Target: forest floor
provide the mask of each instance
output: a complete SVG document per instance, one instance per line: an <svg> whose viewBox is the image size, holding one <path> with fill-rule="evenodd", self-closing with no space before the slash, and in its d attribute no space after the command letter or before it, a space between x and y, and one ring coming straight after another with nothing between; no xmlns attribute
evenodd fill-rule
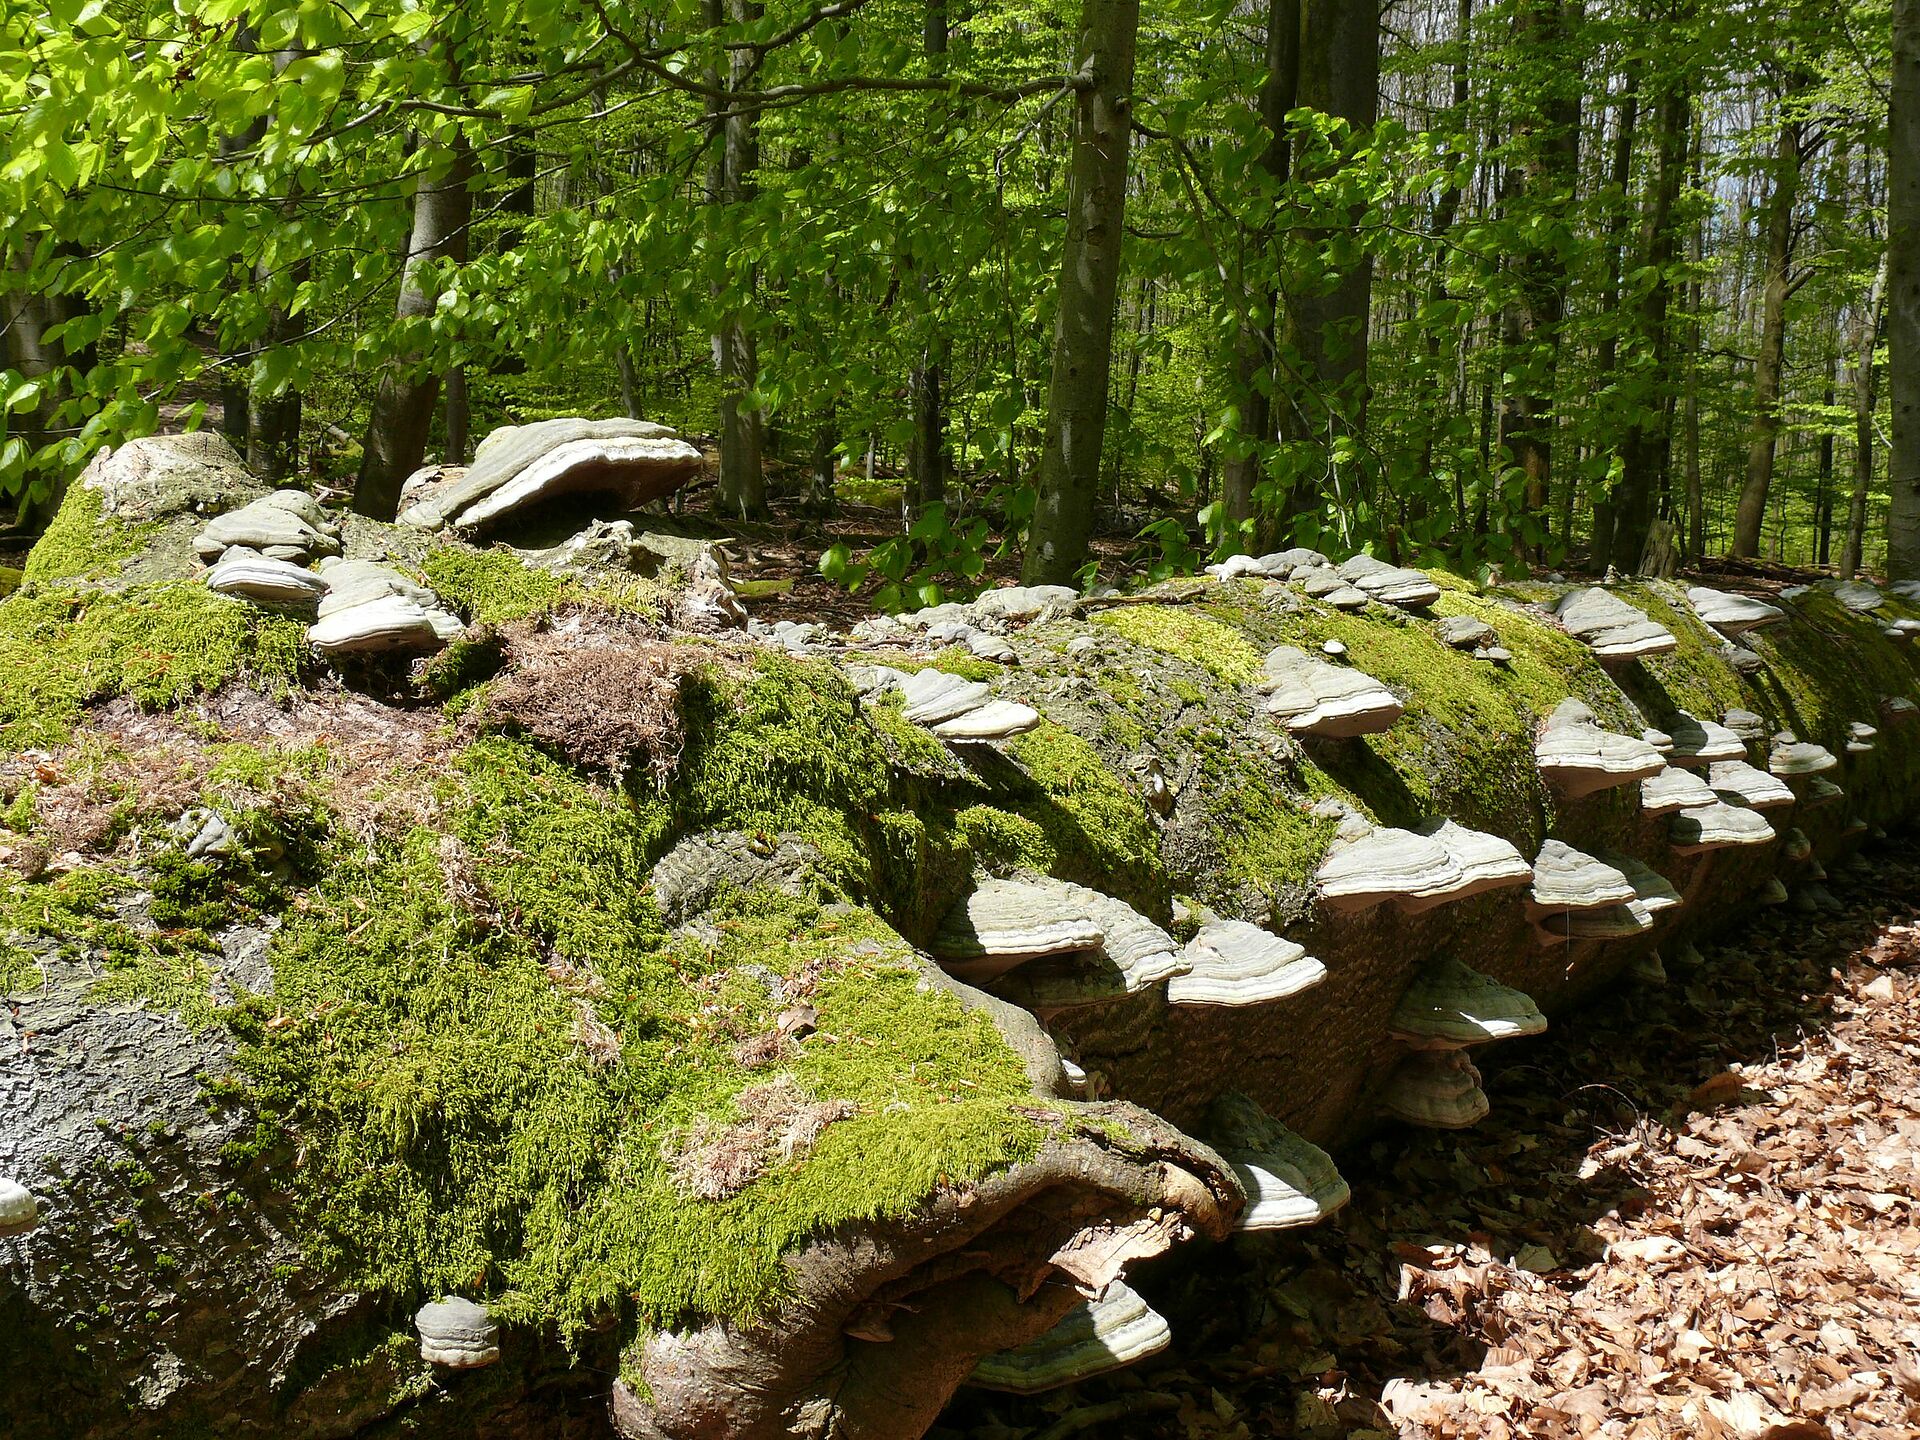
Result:
<svg viewBox="0 0 1920 1440"><path fill-rule="evenodd" d="M1910 1440L1920 1432L1920 901L1920 847L1910 838L1835 875L1838 914L1767 910L1690 972L1593 1006L1539 1040L1495 1048L1486 1074L1493 1115L1469 1132L1384 1131L1341 1161L1354 1193L1347 1211L1315 1229L1219 1247L1140 1285L1172 1323L1176 1348L1129 1371L1031 1400L963 1390L934 1434L942 1440L1202 1440L1572 1437Z"/></svg>

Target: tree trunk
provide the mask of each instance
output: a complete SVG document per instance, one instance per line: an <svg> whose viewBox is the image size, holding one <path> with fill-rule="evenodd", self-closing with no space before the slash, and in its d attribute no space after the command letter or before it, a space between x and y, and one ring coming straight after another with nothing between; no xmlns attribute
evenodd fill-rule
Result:
<svg viewBox="0 0 1920 1440"><path fill-rule="evenodd" d="M1620 112L1614 135L1609 170L1609 201L1615 206L1606 254L1607 266L1598 312L1612 321L1618 312L1631 205L1629 188L1638 114L1638 73L1628 69L1618 99ZM1611 497L1595 500L1590 565L1597 571L1604 571L1610 563L1615 510ZM1596 389L1603 393L1618 380L1618 322L1606 324L1598 343L1596 359Z"/></svg>
<svg viewBox="0 0 1920 1440"><path fill-rule="evenodd" d="M1847 531L1839 566L1840 578L1851 579L1857 575L1862 561L1868 503L1874 467L1874 417L1877 404L1874 357L1885 316L1887 278L1890 256L1884 255L1865 304L1860 311L1854 337L1852 382L1855 428L1855 465Z"/></svg>
<svg viewBox="0 0 1920 1440"><path fill-rule="evenodd" d="M763 457L764 413L744 401L758 380L757 341L746 319L756 281L751 272L746 279L747 298L731 297L712 338L715 367L721 383L719 453L720 461L718 505L727 515L748 519L767 515ZM709 178L709 196L718 243L728 243L719 222L724 211L751 198L755 192L753 174L759 164L757 118L754 112L732 113L726 101L709 101L710 123L719 127L719 142ZM746 25L759 18L762 8L757 0L705 0L709 26ZM747 87L753 64L751 51L729 50L725 88L730 92ZM709 77L717 87L720 78L717 68Z"/></svg>
<svg viewBox="0 0 1920 1440"><path fill-rule="evenodd" d="M1526 240L1514 260L1517 284L1506 314L1507 369L1516 376L1502 400L1501 443L1525 477L1523 504L1540 533L1531 546L1535 560L1544 560L1551 485L1555 398L1567 282L1566 249L1558 240L1577 189L1580 118L1580 70L1566 74L1568 31L1583 18L1580 0L1569 10L1561 0L1525 0L1514 12L1511 33L1523 67L1538 74L1542 99L1519 108L1513 121L1524 164L1508 166L1509 187L1502 206L1510 219L1523 203L1529 207Z"/></svg>
<svg viewBox="0 0 1920 1440"><path fill-rule="evenodd" d="M937 287L937 276L922 266L916 278L920 302L920 319L927 328L917 361L909 377L911 435L908 451L909 474L908 499L911 511L918 513L945 500L951 466L946 445L945 372L948 346L932 303ZM944 74L949 41L948 0L926 0L923 16L923 47L932 75ZM944 107L935 98L929 146L937 147L945 141L946 119Z"/></svg>
<svg viewBox="0 0 1920 1440"><path fill-rule="evenodd" d="M1816 483L1815 518L1816 531L1815 564L1823 568L1829 564L1833 526L1836 439L1828 421L1823 418L1823 429L1819 438ZM1840 358L1836 348L1828 366L1823 391L1823 415L1830 415L1836 401L1839 380Z"/></svg>
<svg viewBox="0 0 1920 1440"><path fill-rule="evenodd" d="M1240 402L1239 433L1246 452L1229 455L1222 466L1222 501L1236 534L1250 539L1254 549L1263 548L1266 537L1256 523L1258 508L1256 492L1265 468L1265 452L1275 439L1273 395L1277 386L1274 368L1276 293L1264 279L1254 287L1242 270L1234 361L1236 392ZM1291 154L1284 116L1293 107L1298 85L1300 0L1268 0L1264 78L1257 103L1266 140L1260 163L1277 196L1288 179ZM1247 242L1262 273L1273 261L1273 229L1267 225ZM1461 0L1463 10L1472 0Z"/></svg>
<svg viewBox="0 0 1920 1440"><path fill-rule="evenodd" d="M1766 206L1766 250L1761 344L1756 361L1753 401L1753 419L1745 479L1736 513L1733 554L1745 558L1757 557L1773 476L1777 439L1781 424L1780 404L1785 345L1785 311L1789 294L1795 213L1801 169L1801 124L1796 121L1782 121L1776 143L1772 187Z"/></svg>
<svg viewBox="0 0 1920 1440"><path fill-rule="evenodd" d="M1106 419L1113 317L1122 252L1131 125L1131 97L1139 12L1138 0L1083 0L1077 61L1092 83L1079 92L1048 395L1046 431L1034 514L1021 572L1026 583L1073 583L1087 558Z"/></svg>
<svg viewBox="0 0 1920 1440"><path fill-rule="evenodd" d="M1641 246L1642 265L1655 273L1639 308L1636 327L1646 360L1641 371L1654 385L1664 385L1672 349L1669 316L1676 237L1672 219L1686 165L1691 127L1691 91L1685 77L1670 77L1659 102L1656 168L1647 202ZM1668 453L1670 410L1663 395L1642 396L1621 447L1622 476L1613 505L1613 531L1607 563L1636 568L1645 549L1654 510L1657 484Z"/></svg>
<svg viewBox="0 0 1920 1440"><path fill-rule="evenodd" d="M426 357L414 352L390 362L382 374L363 443L363 454L354 494L354 510L376 519L392 521L397 512L402 483L423 461L439 389L439 375L426 366ZM435 300L423 288L421 272L432 263L448 260L458 263L466 258L472 203L470 184L473 172L471 150L461 137L436 157L434 167L420 175L415 193L413 225L401 276L397 315L402 321L431 316Z"/></svg>
<svg viewBox="0 0 1920 1440"><path fill-rule="evenodd" d="M1920 0L1893 0L1893 58L1888 140L1888 302L1889 390L1892 403L1892 427L1889 469L1888 571L1892 580L1920 579Z"/></svg>
<svg viewBox="0 0 1920 1440"><path fill-rule="evenodd" d="M1287 347L1296 377L1280 413L1283 435L1332 447L1344 437L1358 437L1364 429L1369 390L1367 365L1372 273L1371 254L1364 254L1322 284L1291 294L1287 308ZM1376 119L1379 91L1379 11L1375 0L1302 0L1297 105L1348 121L1354 141L1364 140ZM1297 489L1287 509L1295 514L1318 499ZM1353 488L1366 494L1371 489L1362 469ZM1294 169L1303 172L1302 156L1296 155ZM1338 486L1338 466L1329 466ZM1362 217L1355 213L1351 222L1356 228Z"/></svg>

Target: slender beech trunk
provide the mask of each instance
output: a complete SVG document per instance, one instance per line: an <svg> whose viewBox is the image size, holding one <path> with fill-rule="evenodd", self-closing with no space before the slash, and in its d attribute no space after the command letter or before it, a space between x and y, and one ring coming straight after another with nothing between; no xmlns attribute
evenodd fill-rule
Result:
<svg viewBox="0 0 1920 1440"><path fill-rule="evenodd" d="M939 278L922 264L916 277L925 339L909 378L911 432L908 451L909 476L908 505L916 513L945 500L951 467L946 438L947 407L945 389L948 345L939 320L932 314ZM923 47L932 75L945 74L950 31L947 0L926 0L923 16ZM945 142L946 108L937 96L932 101L933 121L927 143L935 148Z"/></svg>
<svg viewBox="0 0 1920 1440"><path fill-rule="evenodd" d="M397 512L402 482L422 463L440 386L440 375L425 366L423 355L410 354L391 361L381 376L363 442L363 454L354 493L354 510L376 519L392 520ZM430 264L448 260L458 263L466 258L472 211L472 154L464 138L457 138L435 156L432 168L421 173L416 186L412 229L401 274L397 314L401 320L424 318L432 314L434 300L422 286L422 271Z"/></svg>
<svg viewBox="0 0 1920 1440"><path fill-rule="evenodd" d="M1450 130L1457 131L1466 125L1469 95L1468 62L1474 0L1458 0L1456 15L1456 51L1451 67L1451 101L1447 122ZM1463 195L1457 167L1435 201L1431 231L1438 240L1447 241L1455 223ZM1432 474L1436 435L1453 409L1437 403L1424 408L1420 475ZM1444 327L1431 319L1423 326L1428 378L1437 377L1444 334L1455 339L1458 354L1458 337L1452 326ZM1432 262L1427 293L1429 307L1436 312L1449 299L1447 259L1443 251ZM1463 517L1465 504L1457 462L1447 467L1453 472L1456 494L1455 515Z"/></svg>
<svg viewBox="0 0 1920 1440"><path fill-rule="evenodd" d="M1646 203L1640 249L1641 266L1654 272L1636 316L1645 377L1655 387L1665 383L1673 347L1669 319L1676 234L1672 219L1685 171L1691 131L1691 87L1686 77L1669 77L1658 104L1656 166ZM1621 447L1622 476L1614 498L1612 534L1605 561L1616 566L1638 568L1654 514L1657 486L1670 449L1670 409L1664 396L1657 392L1643 397L1630 419Z"/></svg>
<svg viewBox="0 0 1920 1440"><path fill-rule="evenodd" d="M1761 343L1756 361L1752 420L1745 478L1736 513L1733 554L1747 559L1757 556L1773 478L1778 435L1781 427L1781 391L1784 366L1786 307L1790 292L1795 208L1797 203L1802 162L1802 124L1783 119L1776 140L1771 189L1765 208L1766 246Z"/></svg>
<svg viewBox="0 0 1920 1440"><path fill-rule="evenodd" d="M1627 70L1617 100L1620 108L1612 143L1608 176L1608 199L1612 208L1611 233L1606 249L1606 270L1598 311L1606 319L1596 351L1597 388L1605 393L1618 379L1619 306L1624 260L1632 212L1630 193L1631 171L1638 117L1638 72ZM1611 497L1595 500L1590 565L1603 572L1610 562L1614 523L1614 506Z"/></svg>
<svg viewBox="0 0 1920 1440"><path fill-rule="evenodd" d="M1822 430L1818 443L1816 469L1815 519L1816 536L1814 563L1823 568L1830 563L1834 513L1834 488L1836 453L1836 438L1831 428ZM1825 412L1830 414L1838 395L1840 356L1835 352L1827 370L1822 401Z"/></svg>
<svg viewBox="0 0 1920 1440"><path fill-rule="evenodd" d="M1700 357L1703 335L1701 316L1703 300L1701 275L1704 246L1704 219L1695 219L1689 242L1689 257L1694 273L1688 284L1683 395L1681 399L1681 424L1686 496L1686 525L1682 555L1696 566L1704 556L1705 542L1704 491L1701 458L1700 398ZM1704 149L1702 126L1697 118L1693 141L1693 183L1696 189L1703 183Z"/></svg>
<svg viewBox="0 0 1920 1440"><path fill-rule="evenodd" d="M1112 329L1123 242L1132 106L1132 87L1139 14L1139 0L1083 0L1078 54L1079 68L1091 81L1079 92L1067 200L1067 229L1063 250L1048 393L1046 431L1035 509L1021 572L1026 583L1072 583L1086 560L1098 483L1107 407Z"/></svg>
<svg viewBox="0 0 1920 1440"><path fill-rule="evenodd" d="M1874 356L1885 320L1889 258L1884 254L1865 305L1859 311L1852 344L1852 382L1855 428L1854 472L1847 531L1839 564L1840 578L1851 579L1857 575L1862 562L1869 495L1874 472L1874 419L1877 402Z"/></svg>
<svg viewBox="0 0 1920 1440"><path fill-rule="evenodd" d="M1888 571L1892 580L1920 579L1920 0L1892 0L1893 61L1888 138L1888 388L1892 404L1892 427L1889 469Z"/></svg>
<svg viewBox="0 0 1920 1440"><path fill-rule="evenodd" d="M1240 407L1239 432L1247 453L1228 456L1222 467L1222 500L1237 534L1251 539L1256 550L1269 538L1255 521L1259 507L1256 492L1265 468L1265 452L1275 439L1273 401L1276 385L1274 371L1276 294L1266 275L1274 260L1274 231L1270 225L1262 227L1245 243L1261 278L1255 284L1241 271L1240 321L1236 333L1234 369ZM1297 94L1300 29L1299 0L1268 0L1264 75L1257 103L1266 140L1259 163L1276 198L1287 181L1292 153L1284 119Z"/></svg>
<svg viewBox="0 0 1920 1440"><path fill-rule="evenodd" d="M1502 325L1509 371L1515 376L1503 397L1500 431L1501 444L1525 477L1523 505L1538 526L1539 537L1532 547L1536 560L1545 560L1558 368L1568 279L1564 245L1559 242L1577 191L1581 70L1575 65L1569 72L1568 37L1584 18L1582 0L1523 0L1513 15L1512 34L1521 68L1537 77L1541 99L1519 107L1512 120L1523 163L1508 166L1503 208L1510 217L1525 205L1531 222L1522 233L1526 238L1514 260L1517 282Z"/></svg>
<svg viewBox="0 0 1920 1440"><path fill-rule="evenodd" d="M1368 401L1368 341L1373 266L1366 252L1322 282L1289 295L1286 343L1296 376L1281 407L1282 434L1332 448L1340 439L1363 432ZM1379 7L1375 0L1302 0L1297 105L1348 121L1354 142L1364 141L1377 116L1379 93ZM1339 466L1329 465L1345 499L1371 491L1363 469L1354 468L1350 487L1340 479ZM1320 497L1297 489L1287 508L1291 515L1318 504ZM1357 212L1350 220L1355 232L1362 218ZM1295 155L1294 169L1302 172L1302 155Z"/></svg>
<svg viewBox="0 0 1920 1440"><path fill-rule="evenodd" d="M749 274L746 283L748 298L734 297L712 335L714 362L721 384L719 505L728 515L754 519L767 513L763 460L764 414L742 401L757 381L757 342L746 318L756 280ZM757 118L753 112L734 113L727 101L709 101L710 122L719 128L718 143L710 173L708 198L717 242L727 243L721 218L726 210L752 198L758 159ZM756 0L705 0L708 26L745 25L759 18L762 8ZM751 50L728 51L726 90L744 89L753 65ZM709 76L716 89L721 78L716 68Z"/></svg>

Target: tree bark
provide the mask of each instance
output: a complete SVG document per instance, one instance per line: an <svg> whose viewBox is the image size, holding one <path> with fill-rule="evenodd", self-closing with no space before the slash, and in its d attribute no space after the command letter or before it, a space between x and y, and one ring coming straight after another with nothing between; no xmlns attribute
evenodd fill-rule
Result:
<svg viewBox="0 0 1920 1440"><path fill-rule="evenodd" d="M718 504L726 514L749 520L768 514L763 461L764 413L744 400L758 379L757 343L746 317L756 282L751 272L746 280L747 300L730 297L712 338L714 362L721 383L719 452L720 464ZM709 198L716 240L727 244L721 214L753 197L759 156L756 112L729 113L727 101L713 100L707 105L711 124L718 126L718 146L709 177ZM704 0L709 27L749 24L761 15L759 0ZM750 79L753 66L752 51L734 49L727 53L726 90L744 89ZM718 70L710 73L710 82L718 88Z"/></svg>
<svg viewBox="0 0 1920 1440"><path fill-rule="evenodd" d="M1274 373L1276 292L1264 279L1252 286L1243 270L1240 276L1240 322L1237 328L1234 361L1236 392L1240 402L1239 433L1246 452L1229 455L1222 466L1222 501L1237 535L1252 539L1254 549L1262 548L1265 538L1255 520L1259 510L1256 491L1265 470L1265 450L1275 439L1273 396L1278 382ZM1300 0L1268 0L1264 76L1257 103L1266 141L1260 165L1277 196L1289 177L1291 154L1284 118L1293 105L1298 86ZM1247 249L1261 268L1272 264L1274 235L1271 226L1263 227L1247 241ZM1461 0L1464 9L1472 0Z"/></svg>
<svg viewBox="0 0 1920 1440"><path fill-rule="evenodd" d="M1780 402L1785 349L1785 312L1789 294L1794 232L1793 223L1800 182L1802 127L1798 121L1782 120L1776 142L1772 186L1766 206L1766 250L1761 345L1756 359L1752 425L1745 479L1736 513L1733 554L1743 558L1757 557L1773 476L1777 439L1781 425Z"/></svg>
<svg viewBox="0 0 1920 1440"><path fill-rule="evenodd" d="M1287 350L1297 377L1281 411L1282 435L1333 448L1340 439L1362 434L1369 397L1368 334L1371 306L1372 258L1364 251L1355 262L1332 273L1329 283L1291 294L1287 308ZM1379 94L1379 11L1375 0L1302 0L1297 104L1348 121L1355 139L1365 137L1376 119ZM1289 513L1297 513L1315 499L1298 489L1288 505ZM1356 475L1356 489L1365 494L1370 488L1362 471ZM1295 173L1304 171L1301 154L1294 157ZM1362 217L1355 213L1350 222L1356 228Z"/></svg>
<svg viewBox="0 0 1920 1440"><path fill-rule="evenodd" d="M1580 71L1565 74L1569 22L1577 27L1584 11L1579 0L1569 9L1562 0L1524 0L1513 15L1512 36L1524 68L1537 72L1543 98L1518 110L1513 121L1524 163L1508 166L1509 192L1502 204L1510 220L1523 203L1530 208L1524 242L1514 260L1517 284L1503 319L1509 369L1517 378L1503 398L1499 437L1511 460L1525 475L1523 505L1540 530L1532 547L1535 560L1544 560L1551 486L1555 398L1567 282L1566 250L1558 241L1577 188L1580 120Z"/></svg>
<svg viewBox="0 0 1920 1440"><path fill-rule="evenodd" d="M1645 211L1641 249L1642 265L1655 273L1640 306L1636 326L1645 361L1640 373L1654 385L1663 385L1672 351L1669 317L1676 235L1672 219L1686 165L1691 127L1691 89L1685 77L1670 77L1659 100L1656 166ZM1641 397L1621 446L1622 476L1613 505L1613 531L1605 563L1632 568L1639 565L1654 514L1656 484L1665 462L1670 441L1670 410L1661 394Z"/></svg>
<svg viewBox="0 0 1920 1440"><path fill-rule="evenodd" d="M1638 72L1626 70L1618 97L1620 112L1614 134L1608 176L1609 199L1614 208L1611 234L1606 253L1607 266L1598 312L1607 317L1617 317L1631 207L1629 190L1638 114ZM1596 571L1604 571L1611 559L1615 507L1609 497L1595 500L1590 563ZM1603 393L1617 381L1619 326L1611 323L1602 332L1596 355L1596 389Z"/></svg>
<svg viewBox="0 0 1920 1440"><path fill-rule="evenodd" d="M1855 462L1847 531L1839 564L1840 578L1851 579L1857 575L1862 562L1868 503L1874 468L1874 418L1877 402L1874 358L1885 316L1887 274L1891 259L1884 254L1865 304L1860 311L1854 335L1852 381L1855 428Z"/></svg>
<svg viewBox="0 0 1920 1440"><path fill-rule="evenodd" d="M1132 109L1132 89L1139 10L1138 0L1083 0L1078 53L1079 69L1091 79L1078 98L1048 396L1046 430L1035 509L1021 572L1026 583L1072 584L1087 558L1106 420L1113 317L1122 254Z"/></svg>
<svg viewBox="0 0 1920 1440"><path fill-rule="evenodd" d="M1920 578L1920 0L1893 0L1893 57L1888 139L1888 301L1889 391L1892 404L1892 428L1889 467L1888 572L1896 580Z"/></svg>
<svg viewBox="0 0 1920 1440"><path fill-rule="evenodd" d="M363 443L363 455L354 494L354 510L375 519L392 520L397 512L402 482L422 463L439 390L440 376L425 365L425 357L415 352L390 362L381 378ZM463 138L456 138L417 181L412 229L401 277L397 314L401 321L429 318L435 302L423 287L422 273L430 263L465 260L472 209L472 153Z"/></svg>
<svg viewBox="0 0 1920 1440"><path fill-rule="evenodd" d="M939 278L922 265L916 277L920 300L920 317L927 330L909 381L911 433L908 452L909 474L908 501L915 514L945 500L951 466L946 443L946 412L945 375L948 346L938 320L931 312ZM923 18L923 47L932 75L945 74L949 40L948 0L926 0ZM944 143L946 127L945 108L935 99L929 145Z"/></svg>

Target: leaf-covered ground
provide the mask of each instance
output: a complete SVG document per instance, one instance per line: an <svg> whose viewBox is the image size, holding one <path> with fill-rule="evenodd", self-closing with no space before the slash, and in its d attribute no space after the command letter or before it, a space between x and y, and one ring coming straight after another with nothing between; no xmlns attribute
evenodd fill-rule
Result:
<svg viewBox="0 0 1920 1440"><path fill-rule="evenodd" d="M1765 1440L1910 1440L1920 1429L1920 851L1911 842L1835 874L1839 912L1769 911L1667 985L1599 1004L1540 1041L1487 1055L1492 1118L1462 1135L1392 1129L1342 1159L1355 1199L1337 1222L1294 1236L1219 1248L1200 1266L1143 1286L1175 1325L1176 1350L1140 1369L1028 1402L964 1391L942 1433L971 1440L1148 1440L1431 1437L1761 1437Z"/></svg>

